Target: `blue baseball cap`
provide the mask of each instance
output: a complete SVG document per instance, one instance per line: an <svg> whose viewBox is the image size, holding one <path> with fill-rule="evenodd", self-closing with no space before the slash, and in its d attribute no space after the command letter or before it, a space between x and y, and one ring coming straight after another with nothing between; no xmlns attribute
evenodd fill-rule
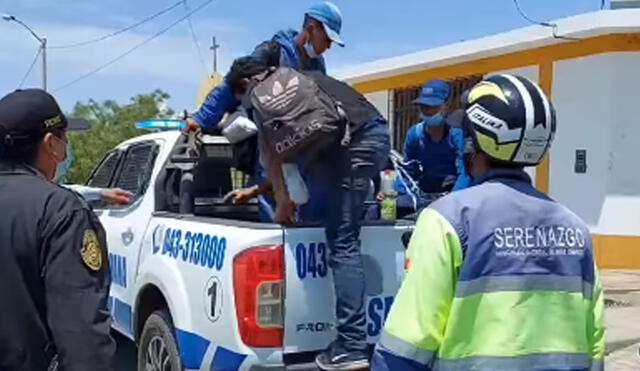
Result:
<svg viewBox="0 0 640 371"><path fill-rule="evenodd" d="M423 85L420 96L414 102L414 103L426 106L439 106L444 104L449 98L450 92L450 88L449 84L445 81L441 80L431 80Z"/></svg>
<svg viewBox="0 0 640 371"><path fill-rule="evenodd" d="M338 7L334 4L330 2L324 2L313 5L309 8L305 15L323 24L325 31L332 42L344 47L345 44L340 35L342 20L342 16Z"/></svg>

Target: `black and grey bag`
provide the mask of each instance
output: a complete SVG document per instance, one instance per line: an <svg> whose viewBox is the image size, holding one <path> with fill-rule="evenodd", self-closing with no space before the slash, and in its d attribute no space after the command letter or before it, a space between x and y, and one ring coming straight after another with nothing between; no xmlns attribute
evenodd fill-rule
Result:
<svg viewBox="0 0 640 371"><path fill-rule="evenodd" d="M282 67L262 76L253 89L250 97L252 106L254 110L254 119L272 152L285 161L292 161L301 153L308 155L313 154L333 143L337 142L342 138L343 145L348 139L349 130L345 130L348 121L339 104L324 90L320 87L312 77L288 67Z"/></svg>

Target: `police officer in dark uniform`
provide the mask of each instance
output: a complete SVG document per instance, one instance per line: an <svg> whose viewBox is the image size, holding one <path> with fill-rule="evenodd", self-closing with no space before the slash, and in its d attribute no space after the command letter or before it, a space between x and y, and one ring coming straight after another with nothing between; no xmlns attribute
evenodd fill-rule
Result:
<svg viewBox="0 0 640 371"><path fill-rule="evenodd" d="M0 371L111 371L115 345L110 335L110 319L107 303L110 280L104 230L89 206L76 194L53 183L57 165L65 160L67 119L53 97L41 89L18 90L0 99Z"/></svg>

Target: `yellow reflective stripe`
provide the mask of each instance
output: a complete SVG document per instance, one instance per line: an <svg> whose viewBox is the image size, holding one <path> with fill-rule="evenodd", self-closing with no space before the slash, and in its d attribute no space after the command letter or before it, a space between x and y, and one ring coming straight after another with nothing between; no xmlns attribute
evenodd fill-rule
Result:
<svg viewBox="0 0 640 371"><path fill-rule="evenodd" d="M509 371L552 370L591 370L595 365L587 354L579 353L542 353L521 356L509 357L479 356L453 360L438 359L433 371L464 371L473 370Z"/></svg>
<svg viewBox="0 0 640 371"><path fill-rule="evenodd" d="M593 285L583 280L582 276L540 275L510 275L508 276L485 276L473 280L463 281L459 281L456 290L456 297L464 297L484 293L507 291L517 291L521 292L530 291L553 291L576 292L582 293L586 299L591 299L593 294Z"/></svg>
<svg viewBox="0 0 640 371"><path fill-rule="evenodd" d="M410 262L410 266L392 307L385 325L386 332L417 348L433 351L438 350L444 338L450 311L454 299L455 287L462 262L462 252L460 240L454 229L446 219L433 209L427 209L421 213L408 248L407 257Z"/></svg>
<svg viewBox="0 0 640 371"><path fill-rule="evenodd" d="M420 348L415 345L405 341L385 331L384 331L381 336L379 343L384 349L389 351L400 357L411 360L426 366L432 367L436 356L435 352Z"/></svg>
<svg viewBox="0 0 640 371"><path fill-rule="evenodd" d="M590 354L590 344L587 332L589 322L588 313L591 302L583 298L582 293L572 293L552 291L532 291L528 292L498 292L475 295L455 299L448 320L445 337L439 349L439 356L445 359L458 359L473 355L508 356L537 353L569 353Z"/></svg>
<svg viewBox="0 0 640 371"><path fill-rule="evenodd" d="M604 298L600 276L597 268L594 262L595 283L593 293L593 299L590 301L587 314L587 328L586 328L589 347L591 358L599 360L603 360L605 356L605 338L604 315Z"/></svg>

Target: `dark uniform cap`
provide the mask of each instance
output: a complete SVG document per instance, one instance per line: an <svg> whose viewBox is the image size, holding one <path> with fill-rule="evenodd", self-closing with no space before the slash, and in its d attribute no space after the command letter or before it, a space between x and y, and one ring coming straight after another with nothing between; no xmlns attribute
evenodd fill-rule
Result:
<svg viewBox="0 0 640 371"><path fill-rule="evenodd" d="M63 130L67 128L68 121L53 96L40 89L27 89L25 90L17 90L0 99L0 131L5 141L15 139L19 139L27 137L37 137L47 132L55 130Z"/></svg>

